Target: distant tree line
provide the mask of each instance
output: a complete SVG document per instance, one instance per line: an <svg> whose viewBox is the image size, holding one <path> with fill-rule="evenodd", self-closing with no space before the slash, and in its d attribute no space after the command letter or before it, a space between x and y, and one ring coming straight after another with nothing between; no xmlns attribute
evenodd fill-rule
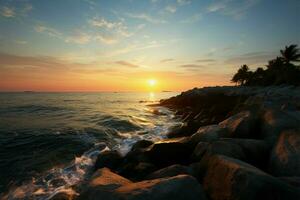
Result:
<svg viewBox="0 0 300 200"><path fill-rule="evenodd" d="M231 81L239 85L254 86L282 85L283 84L300 86L300 66L295 64L300 61L300 55L299 50L296 45L289 45L291 46L286 46L284 50L280 50L280 56L274 59L269 61L265 68L259 67L254 71L250 71L248 65L243 65L238 69L237 73L233 76Z"/></svg>

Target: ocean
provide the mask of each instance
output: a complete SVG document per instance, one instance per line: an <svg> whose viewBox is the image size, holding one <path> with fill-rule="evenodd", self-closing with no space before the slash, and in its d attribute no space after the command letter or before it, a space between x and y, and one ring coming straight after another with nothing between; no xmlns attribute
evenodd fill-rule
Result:
<svg viewBox="0 0 300 200"><path fill-rule="evenodd" d="M167 98L178 94L173 92L147 93L136 93L130 92L110 93L106 92L98 93L40 93L25 92L21 93L0 93L0 194L13 199L46 199L69 186L75 185L89 176L96 158L101 152L110 149L119 150L122 154L126 154L135 142L142 139L147 139L156 141L164 138L169 128L180 122L174 116L172 112L166 108L149 106L149 104L157 103L161 99Z"/></svg>

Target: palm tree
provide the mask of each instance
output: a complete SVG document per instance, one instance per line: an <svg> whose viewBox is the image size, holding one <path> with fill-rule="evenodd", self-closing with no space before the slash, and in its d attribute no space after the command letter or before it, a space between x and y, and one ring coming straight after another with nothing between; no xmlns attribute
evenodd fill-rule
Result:
<svg viewBox="0 0 300 200"><path fill-rule="evenodd" d="M293 45L286 46L284 50L280 50L281 55L285 63L288 64L291 62L295 62L300 61L300 57L299 48L298 50L297 45L293 44Z"/></svg>
<svg viewBox="0 0 300 200"><path fill-rule="evenodd" d="M238 70L236 74L233 77L231 81L238 84L243 85L248 81L250 76L249 67L246 65L242 65Z"/></svg>
<svg viewBox="0 0 300 200"><path fill-rule="evenodd" d="M282 68L284 65L285 59L281 57L277 57L274 59L267 62L269 63L265 66L270 70L278 70L282 69Z"/></svg>

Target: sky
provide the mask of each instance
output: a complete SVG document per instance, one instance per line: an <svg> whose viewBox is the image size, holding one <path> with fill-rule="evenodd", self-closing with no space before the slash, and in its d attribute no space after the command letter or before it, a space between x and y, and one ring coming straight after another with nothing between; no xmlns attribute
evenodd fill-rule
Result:
<svg viewBox="0 0 300 200"><path fill-rule="evenodd" d="M267 61L279 55L279 50L290 44L300 44L300 0L294 0L142 0L0 0L0 91L22 91L26 90L41 91L157 91L165 90L181 91L196 87L223 85L231 85L230 78L242 64L248 64L252 69L266 65Z"/></svg>

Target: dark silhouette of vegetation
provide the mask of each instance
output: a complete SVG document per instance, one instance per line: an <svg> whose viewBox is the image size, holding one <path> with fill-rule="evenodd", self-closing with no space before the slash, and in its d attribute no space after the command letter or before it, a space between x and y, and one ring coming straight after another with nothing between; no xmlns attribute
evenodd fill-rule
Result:
<svg viewBox="0 0 300 200"><path fill-rule="evenodd" d="M291 46L286 46L284 50L280 50L281 56L269 61L265 69L261 67L258 68L254 71L250 71L248 65L242 65L234 75L231 81L239 85L256 86L282 85L283 84L300 86L300 66L295 64L295 63L300 61L300 54L299 50L296 45L289 45Z"/></svg>

